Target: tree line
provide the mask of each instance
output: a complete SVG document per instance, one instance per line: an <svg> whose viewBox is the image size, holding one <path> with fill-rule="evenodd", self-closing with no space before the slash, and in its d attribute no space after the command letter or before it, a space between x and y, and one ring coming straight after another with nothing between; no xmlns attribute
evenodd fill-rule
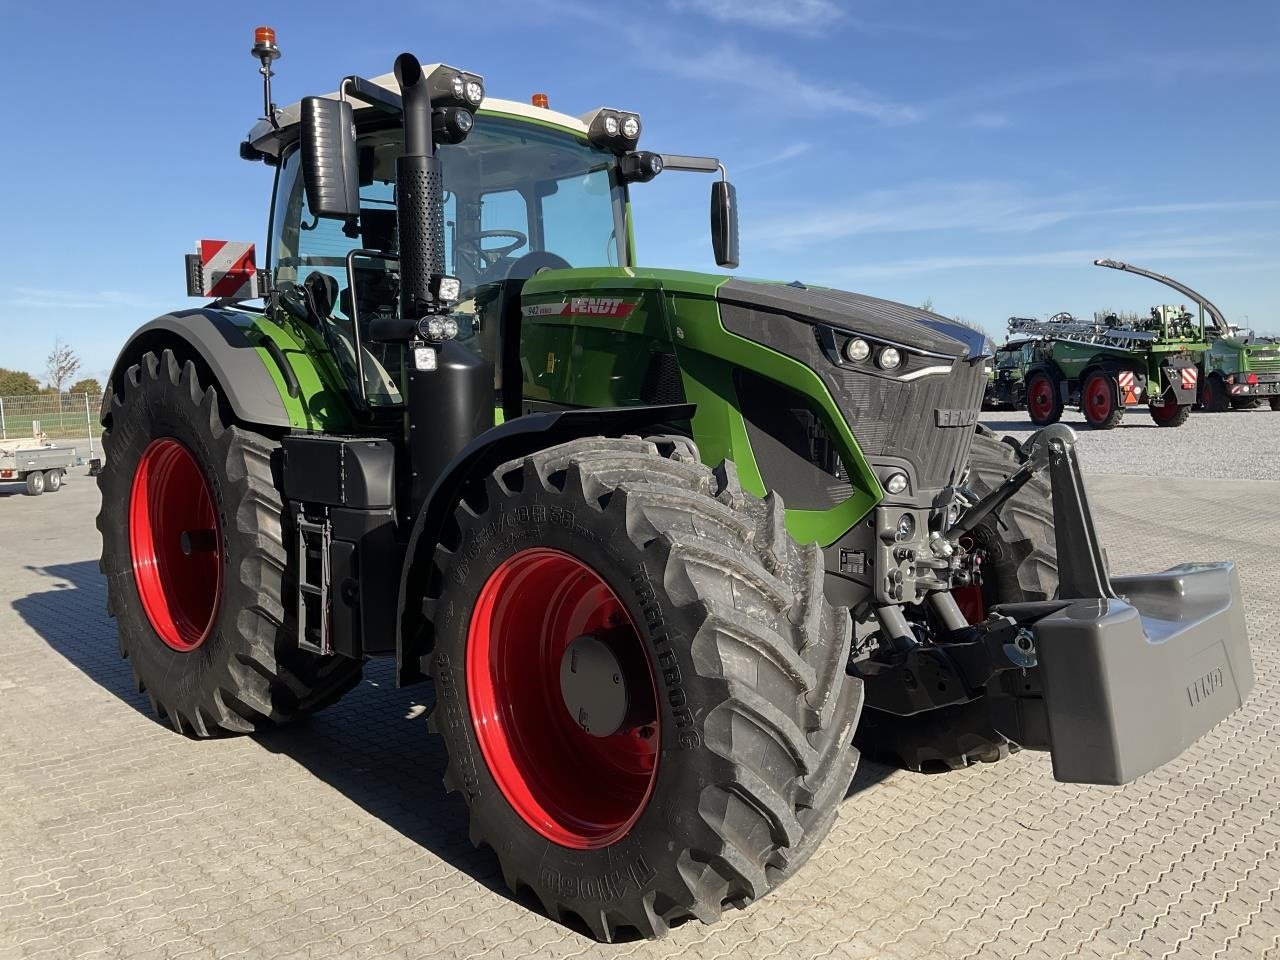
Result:
<svg viewBox="0 0 1280 960"><path fill-rule="evenodd" d="M42 394L88 394L99 397L102 393L102 386L96 378L88 377L73 379L80 370L81 362L72 348L58 339L46 359L45 378L44 384L28 372L0 367L0 397Z"/></svg>

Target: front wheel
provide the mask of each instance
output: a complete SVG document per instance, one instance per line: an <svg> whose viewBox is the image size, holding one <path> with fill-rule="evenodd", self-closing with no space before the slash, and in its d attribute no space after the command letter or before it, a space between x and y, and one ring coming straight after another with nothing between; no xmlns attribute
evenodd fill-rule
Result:
<svg viewBox="0 0 1280 960"><path fill-rule="evenodd" d="M1046 426L1060 421L1063 410L1063 401L1057 386L1045 373L1037 373L1032 375L1028 381L1026 391L1026 404L1031 420L1038 426Z"/></svg>
<svg viewBox="0 0 1280 960"><path fill-rule="evenodd" d="M463 793L470 810L472 840L495 850L508 886L532 891L555 920L578 919L602 941L632 930L654 938L685 918L715 921L725 906L742 906L763 896L798 869L828 832L859 758L851 742L862 699L861 683L845 673L851 630L848 614L824 601L822 554L815 544L801 548L786 533L779 499L760 501L743 493L729 464L714 472L699 464L686 441L590 438L510 462L466 494L436 551L426 609L436 640L429 667L438 695L431 722L448 747L447 788Z"/></svg>
<svg viewBox="0 0 1280 960"><path fill-rule="evenodd" d="M104 543L100 568L106 577L108 612L116 618L121 654L131 661L138 688L147 692L156 711L178 731L197 736L250 732L322 707L358 683L362 664L339 656L322 657L297 649L282 498L273 479L272 456L277 444L247 429L223 425L215 387L202 385L193 362L182 364L167 350L158 356L149 352L110 385L103 434L105 464L98 478L103 504L97 523Z"/></svg>

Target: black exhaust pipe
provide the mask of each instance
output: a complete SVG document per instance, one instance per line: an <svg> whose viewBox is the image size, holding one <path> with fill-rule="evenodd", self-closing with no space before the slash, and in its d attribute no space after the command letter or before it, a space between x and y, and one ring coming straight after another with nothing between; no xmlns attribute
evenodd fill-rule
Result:
<svg viewBox="0 0 1280 960"><path fill-rule="evenodd" d="M443 197L441 165L435 154L432 133L432 105L429 89L419 61L412 54L402 53L395 61L394 74L400 87L403 105L404 153L397 161L397 198L401 280L402 315L415 321L434 311L436 305L431 288L431 278L444 274L444 250Z"/></svg>
<svg viewBox="0 0 1280 960"><path fill-rule="evenodd" d="M421 321L447 308L437 301L435 286L445 271L443 192L441 162L435 154L432 127L432 105L427 80L416 57L405 52L395 60L394 71L403 101L404 153L397 161L397 204L401 289L401 315L411 347L406 362L406 438L412 470L410 506L415 515L426 501L435 482L455 456L475 437L494 425L494 365L455 341L425 342Z"/></svg>

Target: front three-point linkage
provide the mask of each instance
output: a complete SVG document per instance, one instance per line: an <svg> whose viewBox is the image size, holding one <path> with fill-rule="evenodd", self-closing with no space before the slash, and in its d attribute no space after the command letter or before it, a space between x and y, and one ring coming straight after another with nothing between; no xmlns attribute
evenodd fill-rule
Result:
<svg viewBox="0 0 1280 960"><path fill-rule="evenodd" d="M997 488L967 508L944 536L953 545L995 514L1036 475L1047 470L1051 484L1059 569L1059 588L1056 600L1005 604L992 610L987 620L974 626L957 624L933 643L898 644L887 656L854 663L850 667L866 680L867 705L890 713L908 715L946 705L966 702L982 695L988 683L999 673L1038 666L1033 621L1064 607L1070 599L1115 597L1090 511L1075 449L1076 435L1067 425L1055 424L1038 431L1022 446L1026 461Z"/></svg>

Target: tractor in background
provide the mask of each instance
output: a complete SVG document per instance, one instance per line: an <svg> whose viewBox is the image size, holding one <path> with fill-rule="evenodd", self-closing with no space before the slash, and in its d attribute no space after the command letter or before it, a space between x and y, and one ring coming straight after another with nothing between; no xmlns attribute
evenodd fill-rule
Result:
<svg viewBox="0 0 1280 960"><path fill-rule="evenodd" d="M708 922L763 897L802 869L841 811L862 748L916 770L944 769L1003 758L1015 746L1049 751L1059 781L1123 784L1170 760L1241 704L1253 681L1237 576L1231 563L1186 564L1155 574L1111 578L1093 523L1069 428L1057 424L1014 446L976 425L985 382L985 337L935 314L852 292L642 266L630 225L646 182L681 170L712 175L710 232L718 265L737 266L737 196L718 159L642 150L639 114L603 106L577 116L489 95L479 74L401 54L389 76L343 78L337 91L278 108L270 97L276 35L262 27L252 48L263 77L263 115L240 148L272 181L265 267L250 246L205 240L186 262L189 288L206 302L144 323L123 345L103 401L102 569L122 651L161 717L192 738L249 733L321 710L357 686L367 659L393 659L397 684L432 683L431 728L448 750L444 784L466 801L472 842L493 848L507 884L600 939L659 935L690 918Z"/></svg>
<svg viewBox="0 0 1280 960"><path fill-rule="evenodd" d="M1173 314L1175 310L1185 323L1197 323L1205 332L1207 347L1199 356L1200 407L1209 412L1224 412L1230 409L1252 409L1267 401L1273 411L1280 411L1280 342L1275 338L1256 338L1248 331L1228 323L1220 310L1207 298L1178 281L1146 269L1114 260L1097 260L1095 264L1149 278L1178 291L1197 305L1198 311L1194 318L1184 307L1155 307ZM1212 323L1206 323L1206 314Z"/></svg>

